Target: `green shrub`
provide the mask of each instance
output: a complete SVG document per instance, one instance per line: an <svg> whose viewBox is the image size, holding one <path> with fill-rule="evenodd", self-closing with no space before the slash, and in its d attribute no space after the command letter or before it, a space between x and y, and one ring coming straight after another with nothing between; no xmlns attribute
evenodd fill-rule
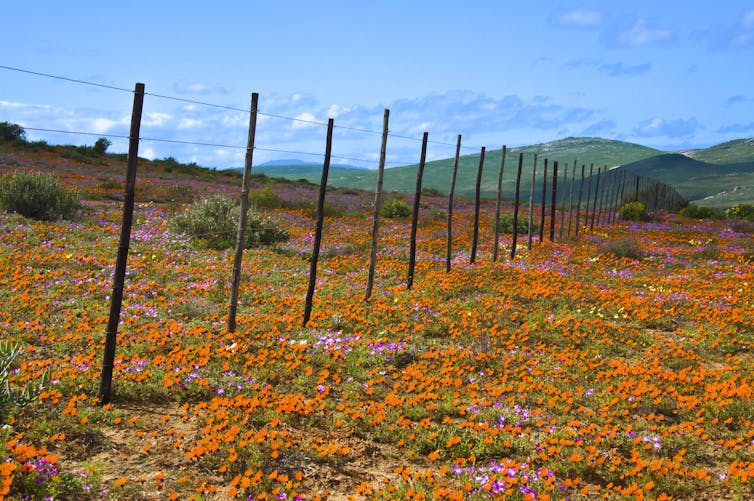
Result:
<svg viewBox="0 0 754 501"><path fill-rule="evenodd" d="M429 187L423 187L421 191L422 195L430 196L443 197L444 195L441 191L435 188Z"/></svg>
<svg viewBox="0 0 754 501"><path fill-rule="evenodd" d="M721 215L719 210L705 206L697 206L692 204L680 210L680 215L690 218L695 219L716 219Z"/></svg>
<svg viewBox="0 0 754 501"><path fill-rule="evenodd" d="M625 221L649 221L650 219L643 202L638 201L632 201L634 202L629 202L620 207L619 212L619 219Z"/></svg>
<svg viewBox="0 0 754 501"><path fill-rule="evenodd" d="M236 242L238 228L239 208L235 201L227 197L217 195L207 198L201 199L191 205L183 212L175 216L170 222L171 230L182 233L210 248L220 249L234 247ZM287 241L289 237L288 231L281 227L276 221L253 210L249 210L245 246L247 248Z"/></svg>
<svg viewBox="0 0 754 501"><path fill-rule="evenodd" d="M0 140L5 141L13 142L14 141L21 140L21 141L25 140L25 132L24 128L16 124L7 122L0 122Z"/></svg>
<svg viewBox="0 0 754 501"><path fill-rule="evenodd" d="M750 221L754 221L754 204L748 203L740 203L726 210L725 213L728 218L735 219Z"/></svg>
<svg viewBox="0 0 754 501"><path fill-rule="evenodd" d="M105 154L107 149L112 144L110 140L104 137L99 137L96 141L92 149L96 154L101 156Z"/></svg>
<svg viewBox="0 0 754 501"><path fill-rule="evenodd" d="M249 194L249 200L252 206L256 208L277 208L282 206L281 200L278 194L274 192L268 187L265 187L261 189L252 191Z"/></svg>
<svg viewBox="0 0 754 501"><path fill-rule="evenodd" d="M57 178L37 172L16 171L12 173L0 176L0 209L10 212L15 212L26 217L43 220L72 219L81 207L78 191L63 188Z"/></svg>
<svg viewBox="0 0 754 501"><path fill-rule="evenodd" d="M0 424L4 424L11 409L15 407L22 407L31 403L37 399L48 379L48 374L44 373L39 383L35 385L28 384L23 390L16 389L10 385L9 379L12 367L17 357L23 353L23 349L17 345L7 342L0 342Z"/></svg>
<svg viewBox="0 0 754 501"><path fill-rule="evenodd" d="M513 223L514 215L511 213L505 213L500 215L498 222L498 230L502 233L509 234L513 234ZM528 234L528 217L522 217L520 213L517 222L517 234ZM539 225L533 221L532 224L532 232L536 234L539 230Z"/></svg>
<svg viewBox="0 0 754 501"><path fill-rule="evenodd" d="M612 240L602 244L601 251L606 254L611 254L620 258L626 258L640 261L645 257L644 252L637 241L632 238L624 238L626 239Z"/></svg>
<svg viewBox="0 0 754 501"><path fill-rule="evenodd" d="M380 215L386 218L398 218L405 217L411 214L411 209L404 199L396 197L384 200L379 211Z"/></svg>

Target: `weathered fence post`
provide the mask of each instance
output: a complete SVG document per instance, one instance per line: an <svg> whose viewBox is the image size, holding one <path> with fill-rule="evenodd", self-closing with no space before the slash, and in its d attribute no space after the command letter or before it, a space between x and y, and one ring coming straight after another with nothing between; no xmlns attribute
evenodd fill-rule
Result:
<svg viewBox="0 0 754 501"><path fill-rule="evenodd" d="M558 161L555 161L553 167L553 178L552 191L551 204L550 227L549 238L552 243L555 238L555 225L557 197L558 166Z"/></svg>
<svg viewBox="0 0 754 501"><path fill-rule="evenodd" d="M542 192L541 209L539 231L539 243L541 244L543 240L544 232L545 221L546 211L547 187L548 165L548 160L546 157L544 161L543 179Z"/></svg>
<svg viewBox="0 0 754 501"><path fill-rule="evenodd" d="M532 245L533 233L533 226L534 194L536 178L536 172L538 155L534 153L534 155L531 184L530 190L529 201L529 205L528 232L528 236L527 249L531 250Z"/></svg>
<svg viewBox="0 0 754 501"><path fill-rule="evenodd" d="M112 383L118 327L124 288L127 260L130 243L130 235L133 218L140 127L145 89L144 83L135 83L134 98L129 137L129 148L127 160L127 169L120 237L114 274L109 317L106 335L98 398L100 405L105 405L111 401Z"/></svg>
<svg viewBox="0 0 754 501"><path fill-rule="evenodd" d="M574 160L571 176L569 203L568 225L567 230L567 238L570 238L571 234L572 223L573 217L573 202L574 198L575 186L576 172L577 160Z"/></svg>
<svg viewBox="0 0 754 501"><path fill-rule="evenodd" d="M388 134L389 110L384 109L383 128L377 183L375 192L374 207L373 223L370 253L370 259L367 284L365 294L365 300L369 300L371 296L373 287L376 265L380 210L382 205L382 195L384 172L386 157L386 147Z"/></svg>
<svg viewBox="0 0 754 501"><path fill-rule="evenodd" d="M501 161L499 171L497 187L497 193L495 209L494 226L493 259L492 257L493 262L497 261L499 248L499 222L501 209L502 195L502 187L503 175L506 158L507 146L503 144L501 155Z"/></svg>
<svg viewBox="0 0 754 501"><path fill-rule="evenodd" d="M325 199L331 154L334 120L330 117L328 124L325 155L318 198L317 211L317 218L315 230L315 236L310 264L309 283L305 303L305 310L302 325L306 326L310 319L316 283L317 268L323 228Z"/></svg>
<svg viewBox="0 0 754 501"><path fill-rule="evenodd" d="M590 232L594 229L595 224L595 220L597 213L597 205L600 191L600 184L601 168L598 167L597 175L595 185L595 191L592 211L590 225Z"/></svg>
<svg viewBox="0 0 754 501"><path fill-rule="evenodd" d="M252 98L246 151L240 202L240 211L231 283L231 290L228 309L227 325L226 329L229 334L236 331L236 317L240 282L243 252L245 245L251 176L255 138L256 123L258 104L258 93L252 93Z"/></svg>
<svg viewBox="0 0 754 501"><path fill-rule="evenodd" d="M581 207L583 191L585 171L585 164L582 164L581 172L581 176L578 194L578 198L576 211L575 234L578 238L579 232L580 221L581 211Z"/></svg>
<svg viewBox="0 0 754 501"><path fill-rule="evenodd" d="M587 224L588 225L590 217L590 212L589 207L590 209L591 195L592 185L593 167L594 163L590 163L590 168L588 181L587 196L585 207L585 212L584 216L585 220L584 225L586 229Z"/></svg>
<svg viewBox="0 0 754 501"><path fill-rule="evenodd" d="M518 167L515 188L515 193L514 212L512 228L513 235L512 236L512 244L510 256L511 261L515 257L518 233L518 221L520 197L520 184L522 172L523 160L523 151L519 155Z"/></svg>
<svg viewBox="0 0 754 501"><path fill-rule="evenodd" d="M481 146L480 157L476 181L475 188L475 207L473 229L472 243L470 255L470 265L475 263L477 249L479 230L479 218L481 198L481 185L486 148L487 147Z"/></svg>
<svg viewBox="0 0 754 501"><path fill-rule="evenodd" d="M410 291L413 286L414 272L416 257L416 245L418 221L419 213L423 171L425 166L428 137L428 132L424 132L423 136L421 153L419 166L418 166L416 186L412 217L412 222L410 240L409 263L407 278L407 287Z"/></svg>
<svg viewBox="0 0 754 501"><path fill-rule="evenodd" d="M561 241L563 240L563 233L565 225L565 202L567 197L568 189L568 164L566 164L564 168L563 192L561 199L561 207L560 226L558 232L558 240Z"/></svg>
<svg viewBox="0 0 754 501"><path fill-rule="evenodd" d="M448 197L447 233L446 266L446 272L450 272L451 268L452 254L452 243L453 239L452 234L452 221L453 211L454 195L458 169L460 154L462 136L459 133L457 140L455 155L452 174L450 189Z"/></svg>

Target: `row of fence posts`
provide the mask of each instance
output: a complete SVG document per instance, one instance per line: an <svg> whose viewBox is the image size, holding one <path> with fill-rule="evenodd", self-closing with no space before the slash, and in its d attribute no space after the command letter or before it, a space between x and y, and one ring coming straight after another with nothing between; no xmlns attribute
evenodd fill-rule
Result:
<svg viewBox="0 0 754 501"><path fill-rule="evenodd" d="M594 176L594 166L590 165L588 178L582 163L578 187L576 181L577 162L574 161L568 185L568 167L564 168L558 239L571 238L572 228L576 237L582 227L593 230L595 226L615 223L619 208L624 201L640 200L650 211L671 210L681 205L683 199L673 188L653 180L628 174L625 170L598 169ZM117 337L133 214L140 127L145 85L137 82L134 92L134 100L130 132L123 214L100 382L99 401L103 406L111 400L112 382ZM258 93L252 93L248 136L240 199L240 213L234 257L227 323L227 332L236 332L236 318L248 208L258 109ZM326 191L331 154L334 120L328 119L325 155L318 197L314 243L310 263L309 279L302 325L310 321L316 282L317 268L323 228ZM380 214L390 111L386 109L384 113L382 139L375 197L368 277L364 299L368 301L372 295L377 255ZM555 233L558 202L559 162L553 162L552 181L548 187L548 160L544 158L538 240L544 242L548 194L550 199L549 241L556 241ZM411 220L409 259L406 285L409 290L413 287L416 258L417 232L428 139L428 133L424 131L418 168ZM462 137L458 135L448 198L447 223L446 271L451 271L453 206ZM481 201L481 186L486 148L481 147L475 188L473 232L469 263L476 263ZM507 148L503 145L498 175L492 261L498 261L502 202L502 187ZM524 155L519 153L514 193L512 235L510 260L516 257L521 202L520 189ZM532 248L534 233L534 210L538 155L533 156L532 176L528 204L528 249ZM585 211L581 206L585 197Z"/></svg>

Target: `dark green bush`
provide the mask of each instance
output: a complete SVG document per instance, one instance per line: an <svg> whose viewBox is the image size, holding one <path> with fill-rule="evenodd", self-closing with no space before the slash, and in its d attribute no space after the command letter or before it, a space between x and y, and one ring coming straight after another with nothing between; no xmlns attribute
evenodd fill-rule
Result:
<svg viewBox="0 0 754 501"><path fill-rule="evenodd" d="M690 218L695 219L715 219L721 217L721 213L719 209L716 209L704 206L697 206L692 204L680 210L680 215Z"/></svg>
<svg viewBox="0 0 754 501"><path fill-rule="evenodd" d="M632 201L634 202L629 202L620 207L619 212L619 218L623 221L648 221L651 219L647 213L645 205L639 201Z"/></svg>
<svg viewBox="0 0 754 501"><path fill-rule="evenodd" d="M411 214L411 209L404 199L396 197L384 200L379 211L380 215L386 218L398 218L405 217Z"/></svg>
<svg viewBox="0 0 754 501"><path fill-rule="evenodd" d="M112 144L110 140L104 137L99 137L92 148L96 154L101 156L105 154L107 149Z"/></svg>
<svg viewBox="0 0 754 501"><path fill-rule="evenodd" d="M421 191L422 195L430 196L443 197L444 195L441 191L435 188L429 187L423 187Z"/></svg>
<svg viewBox="0 0 754 501"><path fill-rule="evenodd" d="M514 215L511 213L505 213L500 215L498 222L498 230L502 233L509 234L513 234L513 223ZM528 217L522 217L520 213L517 222L517 234L528 234ZM532 232L536 234L539 230L539 225L535 222L532 223Z"/></svg>
<svg viewBox="0 0 754 501"><path fill-rule="evenodd" d="M175 216L170 222L171 230L182 233L210 248L220 249L234 247L236 242L240 210L238 204L230 198L218 195L201 199L191 205L183 212ZM249 248L287 241L289 237L289 233L270 217L262 215L253 210L249 210L245 247Z"/></svg>
<svg viewBox="0 0 754 501"><path fill-rule="evenodd" d="M0 176L0 210L17 213L30 218L42 220L48 220L69 219L73 218L81 207L78 191L63 188L57 178L37 172L16 171L12 173Z"/></svg>
<svg viewBox="0 0 754 501"><path fill-rule="evenodd" d="M25 132L24 128L16 124L7 122L0 122L0 140L5 141L10 141L25 140Z"/></svg>

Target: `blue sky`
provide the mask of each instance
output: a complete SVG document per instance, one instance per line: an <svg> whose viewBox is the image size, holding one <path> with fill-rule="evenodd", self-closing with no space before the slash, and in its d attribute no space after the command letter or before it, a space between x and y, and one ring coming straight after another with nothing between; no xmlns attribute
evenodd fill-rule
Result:
<svg viewBox="0 0 754 501"><path fill-rule="evenodd" d="M321 162L327 128L319 124L335 118L334 162L376 167L381 136L351 129L381 131L384 108L391 109L388 167L418 162L422 132L429 131L429 159L452 157L457 134L463 134L464 153L474 153L482 144L489 149L540 143L572 136L593 136L629 141L666 150L697 148L754 135L754 1L683 2L674 0L618 2L506 1L244 1L133 1L128 2L52 1L6 2L3 6L3 48L0 65L128 89L141 81L147 86L141 135L146 138L238 146L234 148L143 140L140 155L160 159L168 156L209 166L242 166L248 126L248 113L158 97L167 96L248 110L252 91L260 94L255 164L284 157ZM0 68L0 120L37 128L127 136L133 97L130 93L58 80ZM28 130L27 137L59 144L93 144L97 137ZM126 152L126 140L113 137L110 151Z"/></svg>

